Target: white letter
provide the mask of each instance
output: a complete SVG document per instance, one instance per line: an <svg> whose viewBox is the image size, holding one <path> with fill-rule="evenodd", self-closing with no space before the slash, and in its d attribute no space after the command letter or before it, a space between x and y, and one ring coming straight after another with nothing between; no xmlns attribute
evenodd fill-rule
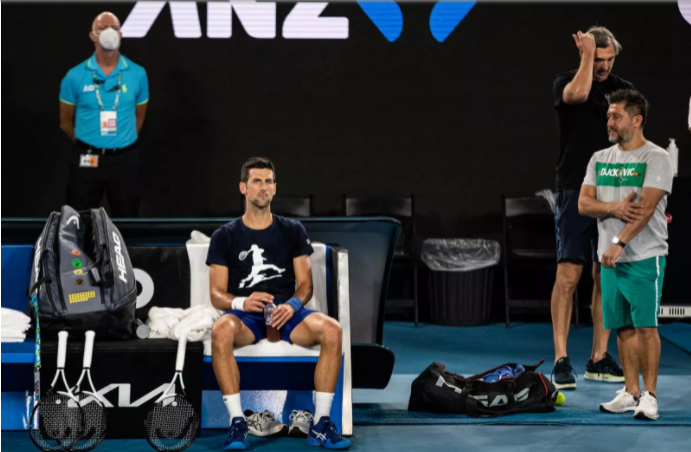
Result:
<svg viewBox="0 0 691 452"><path fill-rule="evenodd" d="M122 30L123 37L130 38L140 38L146 35L161 12L167 2L159 2L139 1L128 16L122 26ZM202 34L196 2L170 2L170 9L175 37L180 38L200 38Z"/></svg>
<svg viewBox="0 0 691 452"><path fill-rule="evenodd" d="M276 35L276 4L271 2L261 3L254 1L236 1L227 3L215 2L207 2L207 35L211 38L230 38L232 34L232 10L235 10L240 21L248 35L254 38L263 39L273 39Z"/></svg>
<svg viewBox="0 0 691 452"><path fill-rule="evenodd" d="M287 16L283 25L283 36L288 39L347 39L349 31L348 27L349 23L348 19L344 17L318 17L329 3L310 3L302 2L297 4Z"/></svg>

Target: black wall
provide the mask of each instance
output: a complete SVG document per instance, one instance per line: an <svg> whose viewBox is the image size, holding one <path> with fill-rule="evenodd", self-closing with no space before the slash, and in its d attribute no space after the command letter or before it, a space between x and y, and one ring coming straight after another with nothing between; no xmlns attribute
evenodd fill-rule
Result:
<svg viewBox="0 0 691 452"><path fill-rule="evenodd" d="M610 27L624 47L613 72L629 80L648 97L653 107L646 131L647 138L666 148L670 136L678 139L681 173L691 174L691 138L687 124L691 79L691 25L681 16L676 2L659 4L540 4L477 4L444 43L437 42L430 32L429 19L433 4L400 3L405 23L401 37L391 44L356 4L331 3L322 15L349 17L349 40L290 40L282 38L281 27L293 5L278 3L276 40L250 38L234 15L232 39L206 38L206 5L198 4L203 33L201 39L175 39L167 6L144 39L125 39L121 51L149 71L151 99L142 137L145 171L141 215L149 217L227 216L236 206L240 164L249 156L264 155L276 162L279 194L314 194L316 215L338 215L341 211L341 194L416 194L421 237L500 237L500 194L525 195L554 186L554 170L558 152L558 136L552 96L552 82L556 73L576 68L579 60L571 34L597 23ZM3 217L45 216L63 203L69 145L58 128L58 96L60 80L70 68L89 57L93 49L87 35L95 15L109 9L125 20L133 4L3 4L2 137Z"/></svg>

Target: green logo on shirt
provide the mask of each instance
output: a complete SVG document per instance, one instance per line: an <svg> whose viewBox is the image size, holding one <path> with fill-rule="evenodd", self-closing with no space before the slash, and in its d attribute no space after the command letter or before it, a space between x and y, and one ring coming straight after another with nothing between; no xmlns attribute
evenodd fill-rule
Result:
<svg viewBox="0 0 691 452"><path fill-rule="evenodd" d="M597 186L606 186L621 187L625 186L638 187L642 187L646 171L646 163L606 163L596 162L596 172L597 176L596 183Z"/></svg>

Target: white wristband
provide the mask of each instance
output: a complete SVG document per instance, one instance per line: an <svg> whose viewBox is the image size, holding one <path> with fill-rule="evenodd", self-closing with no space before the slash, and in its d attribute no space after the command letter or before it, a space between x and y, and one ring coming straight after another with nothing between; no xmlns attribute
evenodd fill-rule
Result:
<svg viewBox="0 0 691 452"><path fill-rule="evenodd" d="M235 297L232 302L232 309L237 310L244 311L244 303L247 297Z"/></svg>

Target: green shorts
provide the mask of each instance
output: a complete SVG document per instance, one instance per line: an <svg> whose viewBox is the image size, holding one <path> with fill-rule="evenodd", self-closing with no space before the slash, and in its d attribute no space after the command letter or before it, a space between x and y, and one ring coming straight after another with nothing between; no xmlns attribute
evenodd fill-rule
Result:
<svg viewBox="0 0 691 452"><path fill-rule="evenodd" d="M659 306L661 297L666 259L664 256L646 259L641 261L625 263L617 263L614 269L601 267L602 305L604 328L608 330L614 330L629 326L640 328L657 327Z"/></svg>

